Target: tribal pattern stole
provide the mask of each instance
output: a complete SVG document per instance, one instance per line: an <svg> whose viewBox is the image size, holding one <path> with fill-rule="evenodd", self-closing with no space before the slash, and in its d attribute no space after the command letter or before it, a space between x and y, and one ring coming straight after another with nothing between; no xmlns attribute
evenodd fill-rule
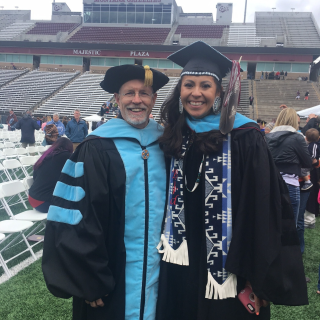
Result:
<svg viewBox="0 0 320 320"><path fill-rule="evenodd" d="M222 150L213 155L207 156L204 161L205 177L204 185L205 185L205 230L207 254L207 268L208 272L205 298L210 299L225 299L231 297L235 297L237 294L236 288L237 282L236 276L227 272L224 268L232 235L231 180L231 137L228 133L228 138L224 140ZM183 150L182 159L172 159L171 163L168 199L166 216L164 228L158 248L159 253L163 253L163 260L169 263L181 265L189 265L184 206L184 189L183 158L185 154L187 142L183 143Z"/></svg>

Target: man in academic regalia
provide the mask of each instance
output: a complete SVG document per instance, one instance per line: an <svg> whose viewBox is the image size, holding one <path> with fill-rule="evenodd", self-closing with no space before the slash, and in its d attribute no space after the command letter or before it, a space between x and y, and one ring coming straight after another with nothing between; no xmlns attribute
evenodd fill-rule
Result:
<svg viewBox="0 0 320 320"><path fill-rule="evenodd" d="M159 241L165 203L166 173L163 153L158 146L158 138L162 133L162 127L149 117L157 96L156 91L165 85L169 79L163 74L146 66L125 65L110 68L100 86L109 93L115 93L115 97L121 111L121 118L113 119L97 129L82 142L72 156L66 163L53 194L53 204L49 210L44 246L43 261L43 272L47 286L51 293L58 297L65 298L73 297L73 320L125 320L155 320L160 258L156 248Z"/></svg>

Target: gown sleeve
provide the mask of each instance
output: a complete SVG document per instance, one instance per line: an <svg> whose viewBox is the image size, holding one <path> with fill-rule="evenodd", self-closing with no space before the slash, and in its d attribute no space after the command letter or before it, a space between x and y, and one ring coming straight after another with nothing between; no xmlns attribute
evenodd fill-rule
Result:
<svg viewBox="0 0 320 320"><path fill-rule="evenodd" d="M106 244L107 238L106 233L110 218L109 201L108 165L110 161L107 153L98 150L95 143L91 140L83 143L65 164L53 194L52 204L49 209L44 244L42 268L47 287L52 294L58 297L65 298L76 297L90 301L96 300L105 296L113 290L115 282L109 267L109 257Z"/></svg>
<svg viewBox="0 0 320 320"><path fill-rule="evenodd" d="M252 129L234 131L232 138L232 195L233 235L226 263L226 270L233 273L242 278L251 282L255 294L261 298L276 304L291 305L301 305L308 304L307 290L301 252L288 190L275 165L264 139L258 130Z"/></svg>

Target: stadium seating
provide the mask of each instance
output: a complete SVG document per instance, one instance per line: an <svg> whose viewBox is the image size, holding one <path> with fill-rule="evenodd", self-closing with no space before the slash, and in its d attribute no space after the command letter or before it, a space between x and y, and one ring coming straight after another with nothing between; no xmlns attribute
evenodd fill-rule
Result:
<svg viewBox="0 0 320 320"><path fill-rule="evenodd" d="M70 33L80 24L68 23L36 23L34 28L33 28L26 33L27 34L47 35L55 35L59 32L66 32Z"/></svg>
<svg viewBox="0 0 320 320"><path fill-rule="evenodd" d="M9 108L14 108L18 112L23 112L34 107L45 99L49 97L59 89L79 74L79 72L72 73L50 72L32 71L5 86L0 88L0 110L5 111Z"/></svg>
<svg viewBox="0 0 320 320"><path fill-rule="evenodd" d="M229 35L227 45L230 46L241 46L258 47L260 46L261 38L257 37L256 34L256 28L254 24L234 24L230 26L229 31Z"/></svg>
<svg viewBox="0 0 320 320"><path fill-rule="evenodd" d="M18 20L24 20L28 19L28 16L24 13L18 14L20 13L11 14L7 14L9 13L3 14L0 10L0 30L1 30L5 28Z"/></svg>
<svg viewBox="0 0 320 320"><path fill-rule="evenodd" d="M150 28L146 27L142 28L136 27L83 27L73 35L67 42L108 43L139 43L158 44L162 44L166 39L171 29L169 28Z"/></svg>
<svg viewBox="0 0 320 320"><path fill-rule="evenodd" d="M215 38L219 39L222 37L224 28L229 27L225 25L179 25L177 29L176 30L175 34L181 34L181 38Z"/></svg>
<svg viewBox="0 0 320 320"><path fill-rule="evenodd" d="M0 31L0 41L3 41L12 40L20 34L24 32L32 26L35 24L32 22L17 22L8 26Z"/></svg>
<svg viewBox="0 0 320 320"><path fill-rule="evenodd" d="M29 71L29 69L19 70L10 70L0 69L0 87L15 79Z"/></svg>

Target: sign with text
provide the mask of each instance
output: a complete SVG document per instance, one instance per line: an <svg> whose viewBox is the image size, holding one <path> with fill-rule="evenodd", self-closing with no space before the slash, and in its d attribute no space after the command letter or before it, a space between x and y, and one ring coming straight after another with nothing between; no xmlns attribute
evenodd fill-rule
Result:
<svg viewBox="0 0 320 320"><path fill-rule="evenodd" d="M81 55L81 56L85 55L96 56L100 56L101 54L101 50L79 50L75 49L74 51L73 49L73 54L76 55Z"/></svg>
<svg viewBox="0 0 320 320"><path fill-rule="evenodd" d="M83 0L83 3L86 4L128 4L155 4L159 3L168 4L172 4L173 0Z"/></svg>

